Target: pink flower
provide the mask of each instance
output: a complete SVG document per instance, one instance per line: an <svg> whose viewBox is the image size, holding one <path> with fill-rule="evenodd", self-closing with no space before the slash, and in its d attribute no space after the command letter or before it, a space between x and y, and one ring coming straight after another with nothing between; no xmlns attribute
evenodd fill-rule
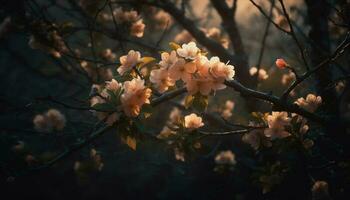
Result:
<svg viewBox="0 0 350 200"><path fill-rule="evenodd" d="M129 117L137 117L140 113L141 107L137 104L135 104L135 102L128 101L130 100L126 98L121 98L121 101L124 113Z"/></svg>
<svg viewBox="0 0 350 200"><path fill-rule="evenodd" d="M207 78L191 78L193 79L188 79L186 82L186 88L189 94L193 95L199 92L203 95L209 95L212 89L213 83L211 79Z"/></svg>
<svg viewBox="0 0 350 200"><path fill-rule="evenodd" d="M322 104L322 100L321 96L317 96L313 94L308 94L306 98L307 99L301 98L297 99L297 101L295 101L295 103L306 110L310 112L315 112L320 105Z"/></svg>
<svg viewBox="0 0 350 200"><path fill-rule="evenodd" d="M288 65L284 59L280 58L278 59L276 59L275 63L278 68L283 69L287 67Z"/></svg>
<svg viewBox="0 0 350 200"><path fill-rule="evenodd" d="M232 80L235 74L234 68L235 67L231 65L227 65L224 63L219 61L221 60L217 57L212 57L209 61L210 72L213 77L216 78L222 78L228 80Z"/></svg>
<svg viewBox="0 0 350 200"><path fill-rule="evenodd" d="M124 82L123 89L124 87L124 92L121 96L121 100L122 106L123 109L125 114L130 117L135 117L139 115L142 105L147 104L151 103L150 102L149 98L151 97L152 91L151 89L145 87L144 84L144 80L138 78L132 79L134 80Z"/></svg>
<svg viewBox="0 0 350 200"><path fill-rule="evenodd" d="M192 74L196 71L196 67L195 63L191 62L187 63L182 59L179 59L177 63L169 68L169 75L173 80L177 80L181 79L184 81L191 79L191 74Z"/></svg>
<svg viewBox="0 0 350 200"><path fill-rule="evenodd" d="M142 19L139 20L131 25L130 32L131 35L139 38L143 37L144 34L145 24L144 24Z"/></svg>
<svg viewBox="0 0 350 200"><path fill-rule="evenodd" d="M161 59L162 59L159 63L159 65L167 69L175 65L176 63L177 65L178 60L179 60L177 56L176 51L171 51L171 53L170 54L166 52L161 53Z"/></svg>
<svg viewBox="0 0 350 200"><path fill-rule="evenodd" d="M207 57L202 55L200 55L196 57L194 61L197 67L197 72L200 77L205 77L209 76L209 61Z"/></svg>
<svg viewBox="0 0 350 200"><path fill-rule="evenodd" d="M264 130L264 133L266 137L270 137L273 139L278 138L282 138L287 137L291 134L289 132L285 131L285 126L289 125L291 120L292 119L288 117L288 113L286 112L272 112L272 114L267 116L268 127L270 127Z"/></svg>
<svg viewBox="0 0 350 200"><path fill-rule="evenodd" d="M195 58L199 52L199 48L195 45L197 44L193 42L191 42L187 44L183 44L182 47L177 49L177 51L178 55L186 59L195 59Z"/></svg>
<svg viewBox="0 0 350 200"><path fill-rule="evenodd" d="M138 51L130 50L127 55L122 56L120 57L120 61L121 65L117 70L120 75L124 75L124 73L130 70L134 67L139 63L141 58L141 54Z"/></svg>
<svg viewBox="0 0 350 200"><path fill-rule="evenodd" d="M167 70L163 68L160 69L152 70L150 74L150 81L155 84L156 87L159 92L162 93L166 91L167 91L170 86L174 86L175 82L174 80L169 77L168 70Z"/></svg>
<svg viewBox="0 0 350 200"><path fill-rule="evenodd" d="M205 125L204 124L202 121L202 118L193 113L192 114L185 116L184 121L185 119L185 128L192 129L196 129Z"/></svg>
<svg viewBox="0 0 350 200"><path fill-rule="evenodd" d="M110 80L112 81L106 81L106 89L111 91L116 92L120 89L122 85L119 83L114 79Z"/></svg>

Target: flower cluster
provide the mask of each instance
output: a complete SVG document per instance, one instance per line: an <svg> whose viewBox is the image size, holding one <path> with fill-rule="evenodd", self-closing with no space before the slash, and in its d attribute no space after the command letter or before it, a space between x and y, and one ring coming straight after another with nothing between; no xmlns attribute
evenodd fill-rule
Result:
<svg viewBox="0 0 350 200"><path fill-rule="evenodd" d="M226 64L220 61L219 57L213 57L209 59L201 52L194 42L187 43L189 44L184 44L180 47L170 52L163 52L161 56L162 60L159 63L160 68L152 70L151 75L151 80L155 85L159 92L164 92L178 80L182 80L184 82L188 92L192 95L199 93L206 96L210 94L211 92L225 88L224 81L227 80L232 80L235 74L234 67L231 65Z"/></svg>
<svg viewBox="0 0 350 200"><path fill-rule="evenodd" d="M302 97L296 100L295 103L306 110L310 112L315 112L320 105L322 104L322 100L321 96L317 96L313 94L308 94L305 100L303 97Z"/></svg>
<svg viewBox="0 0 350 200"><path fill-rule="evenodd" d="M140 17L136 11L124 11L121 7L117 8L113 11L114 18L115 17L117 22L119 23L126 24L130 27L130 33L132 36L139 37L143 37L145 26L144 22L143 24L143 19L140 19Z"/></svg>
<svg viewBox="0 0 350 200"><path fill-rule="evenodd" d="M42 132L50 132L54 130L61 130L65 127L66 121L66 119L64 115L59 111L55 109L49 109L48 111L43 114L39 114L34 117L33 121L35 129Z"/></svg>

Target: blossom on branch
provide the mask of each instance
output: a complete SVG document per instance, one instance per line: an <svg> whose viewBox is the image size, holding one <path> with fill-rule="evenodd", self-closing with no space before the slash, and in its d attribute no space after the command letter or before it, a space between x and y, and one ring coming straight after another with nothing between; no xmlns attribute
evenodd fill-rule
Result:
<svg viewBox="0 0 350 200"><path fill-rule="evenodd" d="M202 121L202 118L193 113L192 114L185 116L184 121L185 119L185 128L192 129L196 129L201 127L205 125L204 124Z"/></svg>
<svg viewBox="0 0 350 200"><path fill-rule="evenodd" d="M119 82L114 79L110 80L112 81L106 81L106 89L111 91L116 92L122 87L121 83L117 83Z"/></svg>
<svg viewBox="0 0 350 200"><path fill-rule="evenodd" d="M138 64L141 60L141 56L140 52L132 50L130 50L127 55L125 55L120 57L120 61L121 65L117 70L120 75L124 75L125 73L126 72L130 70Z"/></svg>
<svg viewBox="0 0 350 200"><path fill-rule="evenodd" d="M322 100L321 96L317 96L313 94L308 94L306 98L307 99L301 98L299 98L294 102L298 105L306 110L310 112L315 112L320 105L322 104Z"/></svg>
<svg viewBox="0 0 350 200"><path fill-rule="evenodd" d="M271 139L288 137L291 134L285 130L285 126L290 125L291 118L288 117L288 113L286 112L272 112L272 114L267 116L267 120L268 126L269 127L264 130L264 133L266 137L270 137Z"/></svg>
<svg viewBox="0 0 350 200"><path fill-rule="evenodd" d="M284 59L280 58L278 59L276 59L275 63L278 68L283 69L287 67L288 65L286 61Z"/></svg>
<svg viewBox="0 0 350 200"><path fill-rule="evenodd" d="M195 58L199 52L199 48L195 45L197 44L193 42L191 42L187 44L183 44L181 48L177 49L177 51L178 55L186 59L195 59Z"/></svg>
<svg viewBox="0 0 350 200"><path fill-rule="evenodd" d="M139 38L143 37L144 34L145 24L144 24L142 19L141 19L137 21L131 25L130 29L130 33L131 35Z"/></svg>
<svg viewBox="0 0 350 200"><path fill-rule="evenodd" d="M168 70L162 68L160 69L152 70L150 74L150 81L155 84L156 87L159 92L162 93L166 91L167 91L170 86L174 86L175 82L174 80L169 77L169 75Z"/></svg>
<svg viewBox="0 0 350 200"><path fill-rule="evenodd" d="M124 92L121 96L121 101L124 112L127 116L131 117L135 117L139 115L142 105L146 104L150 104L150 102L149 98L151 97L152 91L151 89L145 87L144 82L145 84L145 81L139 78L132 79L134 80L124 82L123 86Z"/></svg>

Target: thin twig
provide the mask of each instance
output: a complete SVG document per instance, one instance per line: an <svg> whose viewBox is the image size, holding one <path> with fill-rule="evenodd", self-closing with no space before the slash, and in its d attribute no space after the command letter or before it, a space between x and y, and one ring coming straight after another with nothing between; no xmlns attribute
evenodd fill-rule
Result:
<svg viewBox="0 0 350 200"><path fill-rule="evenodd" d="M304 51L304 50L301 44L297 38L296 33L295 35L294 29L289 16L288 12L286 10L283 0L279 0L280 3L284 14L286 18L290 28L290 34L294 40L298 47L303 61L305 66L308 71L310 70Z"/></svg>

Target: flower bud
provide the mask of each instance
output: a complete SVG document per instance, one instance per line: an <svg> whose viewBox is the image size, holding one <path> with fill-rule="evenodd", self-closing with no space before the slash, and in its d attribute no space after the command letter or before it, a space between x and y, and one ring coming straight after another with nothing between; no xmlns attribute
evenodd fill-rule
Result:
<svg viewBox="0 0 350 200"><path fill-rule="evenodd" d="M284 59L280 58L278 59L276 59L275 63L278 68L283 69L287 67L288 65Z"/></svg>

